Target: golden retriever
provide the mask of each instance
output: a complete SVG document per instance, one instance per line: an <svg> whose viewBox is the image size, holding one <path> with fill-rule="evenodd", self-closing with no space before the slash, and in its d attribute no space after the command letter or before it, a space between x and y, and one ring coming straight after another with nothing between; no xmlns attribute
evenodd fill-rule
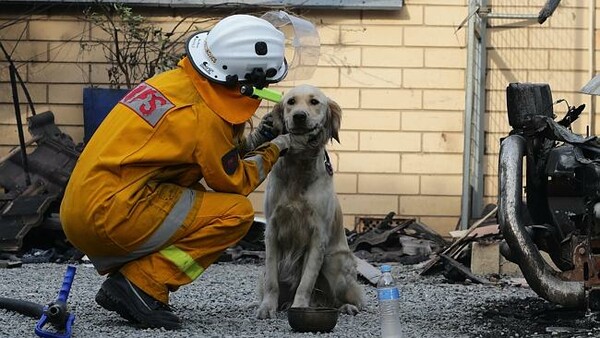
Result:
<svg viewBox="0 0 600 338"><path fill-rule="evenodd" d="M308 85L302 85L291 89L272 110L274 128L286 133L308 136L306 144L289 150L275 165L270 174L265 193L265 214L267 221L265 236L266 255L265 262L265 274L259 287L259 307L257 313L258 318L274 318L276 311L294 307L326 306L338 308L340 312L355 315L364 305L363 290L357 282L356 260L348 246L343 223L342 211L334 190L333 171L325 147L332 138L339 142L338 132L341 120L341 110L338 104L323 94L318 88Z"/></svg>

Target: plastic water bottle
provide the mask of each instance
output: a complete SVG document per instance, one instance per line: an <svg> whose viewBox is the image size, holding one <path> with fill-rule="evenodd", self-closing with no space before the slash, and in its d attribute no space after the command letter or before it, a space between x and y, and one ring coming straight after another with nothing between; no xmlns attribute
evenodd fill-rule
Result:
<svg viewBox="0 0 600 338"><path fill-rule="evenodd" d="M382 274L377 284L380 313L381 327L381 333L383 338L392 338L402 337L399 316L399 298L400 294L393 277L391 273L391 265L382 265L380 268Z"/></svg>

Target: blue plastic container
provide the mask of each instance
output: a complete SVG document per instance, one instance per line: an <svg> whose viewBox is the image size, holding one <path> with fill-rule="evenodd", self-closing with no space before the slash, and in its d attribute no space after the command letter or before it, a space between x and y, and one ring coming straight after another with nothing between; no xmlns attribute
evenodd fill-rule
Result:
<svg viewBox="0 0 600 338"><path fill-rule="evenodd" d="M107 115L112 109L129 91L129 89L113 89L89 87L83 89L84 121L84 144L88 144L87 143L95 131Z"/></svg>

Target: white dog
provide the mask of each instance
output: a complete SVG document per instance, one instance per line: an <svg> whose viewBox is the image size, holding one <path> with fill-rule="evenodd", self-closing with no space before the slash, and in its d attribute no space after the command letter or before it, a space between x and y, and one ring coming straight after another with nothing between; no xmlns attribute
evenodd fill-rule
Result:
<svg viewBox="0 0 600 338"><path fill-rule="evenodd" d="M325 306L338 308L343 313L356 314L364 303L363 291L357 281L356 260L348 246L343 223L341 208L333 187L333 171L324 145L332 139L339 141L338 133L341 119L341 110L338 104L327 97L317 88L306 84L294 88L285 94L281 102L273 110L274 127L285 133L308 136L307 144L289 150L276 164L271 172L266 189L265 212L267 223L265 235L266 255L264 283L259 291L260 304L257 313L257 318L273 318L277 310L293 307Z"/></svg>

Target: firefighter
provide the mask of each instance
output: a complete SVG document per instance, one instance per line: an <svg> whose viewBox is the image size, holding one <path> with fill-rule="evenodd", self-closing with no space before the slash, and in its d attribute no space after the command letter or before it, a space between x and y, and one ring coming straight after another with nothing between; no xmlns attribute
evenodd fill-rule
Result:
<svg viewBox="0 0 600 338"><path fill-rule="evenodd" d="M296 136L280 135L273 130L269 114L244 138L245 125L258 108L259 100L240 95L240 84L250 84L260 88L281 81L288 71L284 48L284 34L268 21L249 15L232 15L221 20L208 32L195 33L187 42L185 55L175 69L158 74L135 87L112 109L84 149L73 171L62 201L60 215L64 231L69 241L87 255L99 273L107 276L95 298L101 306L142 327L177 329L181 327L181 320L169 307L169 293L199 277L220 255L225 249L235 244L247 233L254 217L254 209L246 196L261 184L280 155L297 141Z"/></svg>

